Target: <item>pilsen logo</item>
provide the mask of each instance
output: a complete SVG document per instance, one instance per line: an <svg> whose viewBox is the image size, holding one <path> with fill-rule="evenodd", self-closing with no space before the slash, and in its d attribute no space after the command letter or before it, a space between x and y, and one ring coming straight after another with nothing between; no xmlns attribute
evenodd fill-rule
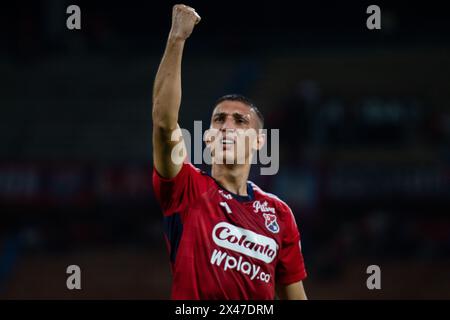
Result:
<svg viewBox="0 0 450 320"><path fill-rule="evenodd" d="M261 205L260 201L255 201L253 204L254 212L257 213L260 211L264 213L265 212L270 212L274 214L275 214L275 209L272 207L268 207L268 205L267 201L264 201Z"/></svg>
<svg viewBox="0 0 450 320"><path fill-rule="evenodd" d="M237 227L225 222L220 222L214 228L212 234L214 242L219 246L228 249L241 253L253 258L258 259L267 263L271 263L277 255L278 247L277 243L271 238L261 235L249 230Z"/></svg>

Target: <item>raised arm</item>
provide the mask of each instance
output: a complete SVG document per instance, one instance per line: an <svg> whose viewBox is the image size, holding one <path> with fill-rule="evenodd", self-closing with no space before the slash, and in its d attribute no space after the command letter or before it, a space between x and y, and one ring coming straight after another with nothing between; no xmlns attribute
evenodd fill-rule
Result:
<svg viewBox="0 0 450 320"><path fill-rule="evenodd" d="M173 161L172 157L172 153L177 144L183 147L175 153L182 159L186 156L186 149L180 133L180 128L178 124L178 117L181 100L181 64L184 45L186 40L190 35L194 27L201 19L194 9L184 5L174 5L172 13L172 25L168 38L164 54L158 69L155 80L153 90L153 107L152 111L153 129L153 159L155 168L160 175L166 178L172 178L176 176L180 170L182 165L179 161ZM181 139L177 140L171 139L174 133Z"/></svg>

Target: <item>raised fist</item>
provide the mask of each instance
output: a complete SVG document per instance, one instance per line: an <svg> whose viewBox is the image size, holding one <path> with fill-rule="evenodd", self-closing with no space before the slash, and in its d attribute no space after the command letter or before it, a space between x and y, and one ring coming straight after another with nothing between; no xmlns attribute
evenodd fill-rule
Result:
<svg viewBox="0 0 450 320"><path fill-rule="evenodd" d="M194 9L188 6L182 4L178 4L173 7L172 16L172 24L170 33L170 37L177 39L185 40L189 37L192 32L195 25L201 20L200 16L196 13Z"/></svg>

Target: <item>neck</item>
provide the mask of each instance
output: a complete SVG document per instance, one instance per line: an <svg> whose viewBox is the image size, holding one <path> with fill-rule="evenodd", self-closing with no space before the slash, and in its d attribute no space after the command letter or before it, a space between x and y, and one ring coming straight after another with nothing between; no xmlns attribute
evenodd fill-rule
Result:
<svg viewBox="0 0 450 320"><path fill-rule="evenodd" d="M250 169L249 165L238 165L214 164L212 167L212 177L222 186L227 190L238 195L247 196L247 181Z"/></svg>

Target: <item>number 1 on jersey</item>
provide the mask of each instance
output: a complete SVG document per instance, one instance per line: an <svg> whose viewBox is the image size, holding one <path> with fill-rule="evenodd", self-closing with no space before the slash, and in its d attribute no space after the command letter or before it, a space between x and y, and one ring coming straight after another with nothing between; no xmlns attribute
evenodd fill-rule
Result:
<svg viewBox="0 0 450 320"><path fill-rule="evenodd" d="M223 207L225 208L226 212L226 213L231 214L232 212L230 208L227 203L228 202L220 202L219 204Z"/></svg>

